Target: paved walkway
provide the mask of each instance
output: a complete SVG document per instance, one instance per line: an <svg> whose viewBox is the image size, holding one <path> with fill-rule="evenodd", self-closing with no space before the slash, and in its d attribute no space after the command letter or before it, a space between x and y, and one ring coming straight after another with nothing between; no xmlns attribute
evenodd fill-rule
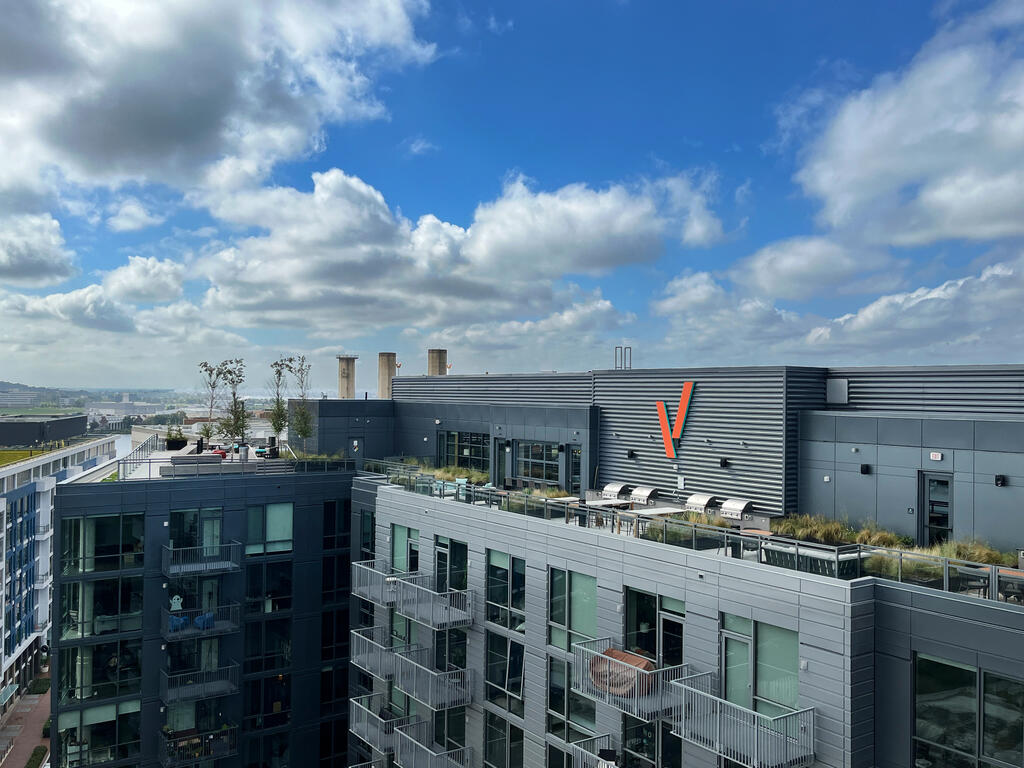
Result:
<svg viewBox="0 0 1024 768"><path fill-rule="evenodd" d="M24 768L36 746L45 746L49 751L49 739L44 740L41 735L43 726L50 713L50 692L40 695L23 695L10 712L0 728L0 741L13 737L13 747L2 762L3 768Z"/></svg>

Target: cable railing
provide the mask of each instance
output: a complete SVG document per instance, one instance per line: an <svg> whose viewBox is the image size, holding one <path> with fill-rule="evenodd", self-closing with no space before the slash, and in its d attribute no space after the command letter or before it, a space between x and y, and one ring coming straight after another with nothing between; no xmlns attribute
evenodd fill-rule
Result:
<svg viewBox="0 0 1024 768"><path fill-rule="evenodd" d="M385 755L394 753L395 748L395 728L412 723L414 717L400 715L391 710L388 699L382 694L372 694L350 699L349 718L349 730L376 750Z"/></svg>
<svg viewBox="0 0 1024 768"><path fill-rule="evenodd" d="M235 459L224 460L217 454L206 453L197 455L169 456L154 458L126 458L118 461L118 480L142 480L251 475L267 475L332 472L353 472L356 468L356 461L349 459L265 459L252 456L246 461Z"/></svg>
<svg viewBox="0 0 1024 768"><path fill-rule="evenodd" d="M453 669L446 671L440 671L433 668L433 651L428 648L412 648L395 654L395 672L394 683L400 690L434 710L470 705L472 695L472 671L468 669Z"/></svg>
<svg viewBox="0 0 1024 768"><path fill-rule="evenodd" d="M160 734L160 763L166 768L190 765L203 760L213 760L236 755L238 748L238 729L236 725L226 723L221 728L203 733L182 733L166 732Z"/></svg>
<svg viewBox="0 0 1024 768"><path fill-rule="evenodd" d="M241 543L236 541L225 543L212 543L198 546L184 547L175 547L164 545L162 549L162 573L169 577L209 574L239 570L241 561Z"/></svg>
<svg viewBox="0 0 1024 768"><path fill-rule="evenodd" d="M675 733L684 740L702 747L746 768L800 768L814 763L814 708L808 708L771 717L720 698L720 676L712 671L682 678L671 685L677 690L676 704L669 717Z"/></svg>
<svg viewBox="0 0 1024 768"><path fill-rule="evenodd" d="M447 750L433 742L433 723L427 719L396 728L396 762L404 768L473 768L473 752L471 747L463 747Z"/></svg>
<svg viewBox="0 0 1024 768"><path fill-rule="evenodd" d="M605 703L626 714L647 722L660 718L672 710L676 690L669 687L669 683L690 673L687 664L660 668L644 657L625 651L609 638L573 643L572 688L587 697Z"/></svg>
<svg viewBox="0 0 1024 768"><path fill-rule="evenodd" d="M437 591L437 581L432 574L420 573L407 575L398 580L394 605L397 612L404 616L435 630L453 629L470 625L473 619L473 594L468 590L460 590L450 589Z"/></svg>
<svg viewBox="0 0 1024 768"><path fill-rule="evenodd" d="M410 492L455 502L583 527L607 534L622 535L728 558L846 581L868 576L979 598L1024 606L1024 570L1010 566L975 562L914 551L860 544L828 545L762 533L747 532L666 516L658 516L658 506L627 510L591 506L579 498L553 498L455 481L440 480L416 465L380 460L366 460L363 468Z"/></svg>
<svg viewBox="0 0 1024 768"><path fill-rule="evenodd" d="M412 649L410 644L394 644L390 629L386 625L353 630L350 634L350 662L364 671L384 681L389 681L394 678L397 661L396 654Z"/></svg>

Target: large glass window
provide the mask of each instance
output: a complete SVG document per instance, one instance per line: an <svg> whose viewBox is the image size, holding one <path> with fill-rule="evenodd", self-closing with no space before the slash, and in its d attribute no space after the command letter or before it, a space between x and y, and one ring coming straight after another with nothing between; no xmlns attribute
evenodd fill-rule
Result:
<svg viewBox="0 0 1024 768"><path fill-rule="evenodd" d="M144 566L144 513L138 512L61 519L61 538L62 548L60 560L61 573L67 575L134 568Z"/></svg>
<svg viewBox="0 0 1024 768"><path fill-rule="evenodd" d="M573 691L570 684L571 678L571 663L553 657L549 657L547 705L547 731L569 743L592 736L595 729L595 703Z"/></svg>
<svg viewBox="0 0 1024 768"><path fill-rule="evenodd" d="M1024 681L1010 679L985 671L982 704L983 719L982 734L982 756L1017 766L1024 764Z"/></svg>
<svg viewBox="0 0 1024 768"><path fill-rule="evenodd" d="M501 717L490 712L485 712L485 738L484 763L487 768L523 768L523 730L511 724Z"/></svg>
<svg viewBox="0 0 1024 768"><path fill-rule="evenodd" d="M322 599L324 603L347 602L350 596L351 567L348 554L335 554L322 557Z"/></svg>
<svg viewBox="0 0 1024 768"><path fill-rule="evenodd" d="M482 433L447 431L440 431L438 435L438 466L457 466L488 473L490 469L490 436L486 433Z"/></svg>
<svg viewBox="0 0 1024 768"><path fill-rule="evenodd" d="M288 502L253 506L249 506L247 510L248 523L247 530L246 554L251 555L291 552L293 547L293 503Z"/></svg>
<svg viewBox="0 0 1024 768"><path fill-rule="evenodd" d="M397 572L410 573L418 571L419 565L419 530L392 523L391 530L391 557L393 570Z"/></svg>
<svg viewBox="0 0 1024 768"><path fill-rule="evenodd" d="M517 441L517 458L516 471L517 477L539 481L544 483L557 485L559 481L559 443L547 442L539 442Z"/></svg>
<svg viewBox="0 0 1024 768"><path fill-rule="evenodd" d="M133 758L140 753L140 699L125 702L106 704L89 708L61 713L57 723L60 740L61 766L86 766L96 763Z"/></svg>
<svg viewBox="0 0 1024 768"><path fill-rule="evenodd" d="M596 608L597 604L595 577L555 568L549 570L549 614L548 643L568 651L573 643L595 638L597 631Z"/></svg>
<svg viewBox="0 0 1024 768"><path fill-rule="evenodd" d="M291 700L290 695L290 675L284 674L246 681L244 685L245 716L244 725L246 730L258 730L287 724L290 719Z"/></svg>
<svg viewBox="0 0 1024 768"><path fill-rule="evenodd" d="M291 665L291 618L250 622L245 625L245 653L244 672L249 673L275 670Z"/></svg>
<svg viewBox="0 0 1024 768"><path fill-rule="evenodd" d="M487 550L486 590L487 602L486 609L488 621L521 633L525 633L525 587L526 561L495 550Z"/></svg>
<svg viewBox="0 0 1024 768"><path fill-rule="evenodd" d="M61 639L71 639L111 633L142 630L143 579L139 576L102 579L91 581L65 583L61 590Z"/></svg>
<svg viewBox="0 0 1024 768"><path fill-rule="evenodd" d="M797 632L730 614L722 614L723 692L726 700L744 707L751 707L769 716L775 716L794 710L798 704L799 641Z"/></svg>
<svg viewBox="0 0 1024 768"><path fill-rule="evenodd" d="M122 696L137 693L140 689L141 671L141 640L115 640L107 643L60 649L59 659L59 678L57 687L61 702L73 704L77 702Z"/></svg>
<svg viewBox="0 0 1024 768"><path fill-rule="evenodd" d="M347 658L349 653L349 627L348 610L325 610L321 612L321 652L323 660L327 660Z"/></svg>
<svg viewBox="0 0 1024 768"><path fill-rule="evenodd" d="M657 659L657 622L658 617L657 596L630 588L625 589L625 611L626 615L625 636L626 649L653 659Z"/></svg>
<svg viewBox="0 0 1024 768"><path fill-rule="evenodd" d="M978 674L975 668L920 654L916 657L915 684L915 750L919 759L939 759L934 765L955 765L959 759L966 765L975 766L973 758L977 753L978 729ZM1015 765L1021 764L1019 751Z"/></svg>
<svg viewBox="0 0 1024 768"><path fill-rule="evenodd" d="M246 594L247 598L246 609L248 613L271 613L292 608L292 564L290 560L285 561L248 563L246 570Z"/></svg>
<svg viewBox="0 0 1024 768"><path fill-rule="evenodd" d="M524 715L523 688L524 648L523 644L488 630L487 640L486 694L487 700L521 717Z"/></svg>
<svg viewBox="0 0 1024 768"><path fill-rule="evenodd" d="M349 534L351 514L350 500L332 500L323 502L323 549L347 549L349 545ZM372 559L372 555L364 559Z"/></svg>

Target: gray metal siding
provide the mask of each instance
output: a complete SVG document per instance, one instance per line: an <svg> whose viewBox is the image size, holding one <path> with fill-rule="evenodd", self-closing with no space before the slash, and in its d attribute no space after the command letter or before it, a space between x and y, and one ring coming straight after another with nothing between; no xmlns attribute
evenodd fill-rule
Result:
<svg viewBox="0 0 1024 768"><path fill-rule="evenodd" d="M785 424L784 368L751 368L661 369L594 372L595 404L601 408L599 474L600 482L625 481L671 489L676 488L676 464L685 479L685 493L701 492L751 499L763 511L782 513L784 504ZM655 402L665 401L671 423L675 419L681 390L685 381L695 382L685 427L675 462L665 456ZM729 467L719 467L722 458L728 459ZM626 457L629 450L636 451L636 459Z"/></svg>
<svg viewBox="0 0 1024 768"><path fill-rule="evenodd" d="M554 373L397 377L392 382L392 396L394 400L470 403L505 404L547 406L587 406L592 404L592 374L588 372Z"/></svg>
<svg viewBox="0 0 1024 768"><path fill-rule="evenodd" d="M826 371L821 368L785 368L785 463L784 512L795 513L798 507L799 485L799 455L800 417L801 411L824 408Z"/></svg>
<svg viewBox="0 0 1024 768"><path fill-rule="evenodd" d="M949 413L1024 414L1024 365L1001 365L996 366L881 367L877 368L828 368L828 378L845 378L849 380L849 403L845 406L830 406L837 409L909 411L917 410Z"/></svg>

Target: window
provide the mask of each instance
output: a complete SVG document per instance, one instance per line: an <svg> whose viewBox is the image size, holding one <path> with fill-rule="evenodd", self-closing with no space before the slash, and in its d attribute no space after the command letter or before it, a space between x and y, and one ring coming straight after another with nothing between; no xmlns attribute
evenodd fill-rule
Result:
<svg viewBox="0 0 1024 768"><path fill-rule="evenodd" d="M349 545L350 512L351 508L350 501L346 499L337 501L333 500L323 502L323 549L347 549ZM372 559L372 555L365 559Z"/></svg>
<svg viewBox="0 0 1024 768"><path fill-rule="evenodd" d="M284 725L290 721L290 675L285 674L246 681L244 685L245 718L244 724L245 730L256 730Z"/></svg>
<svg viewBox="0 0 1024 768"><path fill-rule="evenodd" d="M524 646L520 643L488 630L487 634L486 691L487 700L521 717L524 716L523 687Z"/></svg>
<svg viewBox="0 0 1024 768"><path fill-rule="evenodd" d="M62 648L59 653L59 678L57 686L62 703L76 704L82 701L116 697L137 693L140 689L141 640L115 640L110 642L79 647Z"/></svg>
<svg viewBox="0 0 1024 768"><path fill-rule="evenodd" d="M579 496L581 493L582 482L581 471L581 459L582 453L580 445L568 445L569 459L569 486L566 490L573 496Z"/></svg>
<svg viewBox="0 0 1024 768"><path fill-rule="evenodd" d="M144 512L91 516L82 518L64 518L61 522L61 534L62 550L60 558L60 567L63 575L73 575L144 567ZM17 539L9 534L9 543Z"/></svg>
<svg viewBox="0 0 1024 768"><path fill-rule="evenodd" d="M468 544L442 536L435 536L435 563L436 589L440 592L450 589L465 590L468 586Z"/></svg>
<svg viewBox="0 0 1024 768"><path fill-rule="evenodd" d="M349 697L348 688L348 664L340 664L336 666L326 666L321 671L320 696L320 712L322 716L347 713ZM357 670L353 666L352 671L355 679Z"/></svg>
<svg viewBox="0 0 1024 768"><path fill-rule="evenodd" d="M248 524L247 533L246 554L272 554L293 551L293 504L289 502L254 506L249 506L247 512Z"/></svg>
<svg viewBox="0 0 1024 768"><path fill-rule="evenodd" d="M248 564L246 570L247 583L246 585L247 613L271 613L283 610L290 610L292 606L292 563L288 561L258 562Z"/></svg>
<svg viewBox="0 0 1024 768"><path fill-rule="evenodd" d="M486 592L487 602L486 606L487 620L505 628L509 628L521 633L525 633L525 581L526 567L525 560L493 550L487 550Z"/></svg>
<svg viewBox="0 0 1024 768"><path fill-rule="evenodd" d="M291 665L291 618L264 621L250 622L245 625L245 654L244 673L270 671Z"/></svg>
<svg viewBox="0 0 1024 768"><path fill-rule="evenodd" d="M545 484L552 484L557 485L559 481L559 447L557 443L547 442L535 442L517 441L517 456L516 475L521 478L541 481Z"/></svg>
<svg viewBox="0 0 1024 768"><path fill-rule="evenodd" d="M547 721L546 730L566 742L571 743L592 736L595 729L595 703L571 690L570 684L571 678L571 663L549 656L548 672Z"/></svg>
<svg viewBox="0 0 1024 768"><path fill-rule="evenodd" d="M347 768L351 765L372 761L374 754L373 749L357 736L349 734L347 718L340 718L335 720L324 722L320 724L320 759L319 768ZM355 762L348 762L348 752L351 745ZM252 768L263 768L271 763L265 763Z"/></svg>
<svg viewBox="0 0 1024 768"><path fill-rule="evenodd" d="M722 614L724 696L730 702L754 709L769 716L775 716L794 710L798 703L799 640L797 632L729 614Z"/></svg>
<svg viewBox="0 0 1024 768"><path fill-rule="evenodd" d="M462 467L479 471L490 474L490 434L484 433L441 431L438 435L438 467L455 466Z"/></svg>
<svg viewBox="0 0 1024 768"><path fill-rule="evenodd" d="M438 630L434 632L434 661L436 669L441 670L466 669L467 661L467 636L464 629L451 629L449 630Z"/></svg>
<svg viewBox="0 0 1024 768"><path fill-rule="evenodd" d="M322 599L324 603L348 602L350 594L351 569L348 554L336 554L334 555L325 555L322 559Z"/></svg>
<svg viewBox="0 0 1024 768"><path fill-rule="evenodd" d="M546 768L573 768L572 757L571 755L557 748L551 744L547 744L547 757Z"/></svg>
<svg viewBox="0 0 1024 768"><path fill-rule="evenodd" d="M523 768L523 730L510 724L503 718L490 712L485 712L485 745L484 764L489 768Z"/></svg>
<svg viewBox="0 0 1024 768"><path fill-rule="evenodd" d="M625 588L625 610L626 618L625 645L627 650L646 656L652 659L657 659L657 625L658 619L657 596L630 588Z"/></svg>
<svg viewBox="0 0 1024 768"><path fill-rule="evenodd" d="M567 651L573 643L595 638L597 631L596 606L596 578L574 572L551 568L549 572L549 612L548 643Z"/></svg>
<svg viewBox="0 0 1024 768"><path fill-rule="evenodd" d="M140 699L115 704L111 703L79 710L59 713L58 725L60 739L61 765L88 765L101 762L128 759L138 755L140 750Z"/></svg>
<svg viewBox="0 0 1024 768"><path fill-rule="evenodd" d="M349 651L349 633L348 612L347 608L342 610L324 610L321 614L321 638L322 660L340 659L347 658Z"/></svg>
<svg viewBox="0 0 1024 768"><path fill-rule="evenodd" d="M61 590L61 639L71 639L117 632L137 631L142 629L143 578L138 576L65 583Z"/></svg>
<svg viewBox="0 0 1024 768"><path fill-rule="evenodd" d="M269 766L276 768L290 768L290 735L286 732L260 736L256 733L250 737L245 744L244 768L265 768ZM341 744L347 744L343 733Z"/></svg>
<svg viewBox="0 0 1024 768"><path fill-rule="evenodd" d="M1024 766L1024 682L950 661L920 654L915 659L915 761L929 760L932 765L994 768L1003 765Z"/></svg>
<svg viewBox="0 0 1024 768"><path fill-rule="evenodd" d="M375 547L375 510L371 509L361 509L359 516L359 522L360 560L367 560L374 559Z"/></svg>
<svg viewBox="0 0 1024 768"><path fill-rule="evenodd" d="M433 737L436 744L442 745L445 750L453 750L465 746L466 725L465 718L465 707L456 707L434 712L434 733Z"/></svg>
<svg viewBox="0 0 1024 768"><path fill-rule="evenodd" d="M419 565L419 531L405 526L391 524L391 553L392 567L395 572L403 572L412 573L418 571Z"/></svg>

